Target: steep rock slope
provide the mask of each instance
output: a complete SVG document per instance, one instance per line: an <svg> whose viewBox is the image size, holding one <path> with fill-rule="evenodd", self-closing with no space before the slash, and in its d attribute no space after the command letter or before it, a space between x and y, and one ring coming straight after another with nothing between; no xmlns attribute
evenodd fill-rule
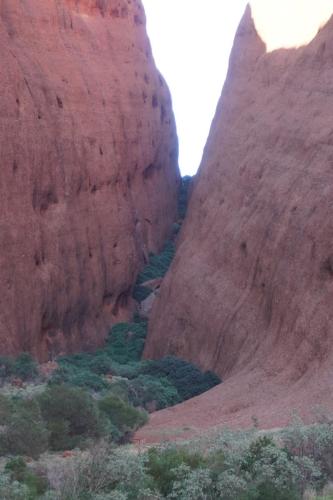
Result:
<svg viewBox="0 0 333 500"><path fill-rule="evenodd" d="M174 262L163 284L151 318L149 335L145 351L146 357L157 357L172 353L215 371L224 378L224 384L181 406L157 414L143 433L174 426L205 427L222 424L249 426L254 415L262 426L276 426L286 423L293 408L310 420L313 407L319 404L333 409L331 391L333 372L333 205L333 90L333 21L332 17L312 40L296 48L267 50L255 26L249 7L237 32L230 63L229 73L216 114L192 196L185 225ZM276 22L272 11L269 21Z"/></svg>
<svg viewBox="0 0 333 500"><path fill-rule="evenodd" d="M176 212L176 200L179 175L177 163L177 141L169 91L155 66L145 28L145 16L141 2L136 0L0 0L0 164L0 354L29 351L45 360L60 352L92 347L101 342L109 325L127 311L131 286L148 251L158 251L167 236Z"/></svg>

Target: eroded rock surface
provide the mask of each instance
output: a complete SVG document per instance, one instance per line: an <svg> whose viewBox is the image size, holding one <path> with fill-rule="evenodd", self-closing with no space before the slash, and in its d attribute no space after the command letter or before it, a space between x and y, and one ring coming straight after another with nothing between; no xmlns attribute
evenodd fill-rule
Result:
<svg viewBox="0 0 333 500"><path fill-rule="evenodd" d="M307 420L313 419L313 408L318 405L333 409L332 387L333 367L333 162L333 64L333 21L332 17L311 41L296 48L268 50L260 37L248 8L237 33L230 63L229 73L216 114L189 206L188 214L174 262L164 281L152 313L145 355L153 358L172 353L198 364L203 368L215 370L225 380L222 385L191 401L156 414L138 437L152 437L166 429L199 429L216 425L252 426L254 417L261 427L274 427L286 424L294 408ZM284 18L281 12L278 18L273 11L269 22ZM314 11L318 3L312 2Z"/></svg>
<svg viewBox="0 0 333 500"><path fill-rule="evenodd" d="M146 253L159 250L168 234L175 216L179 174L177 164L177 140L169 92L163 79L156 69L145 30L145 16L141 2L136 0L0 0L0 164L0 355L29 351L45 360L62 351L91 348L101 342L110 324L128 312L130 290Z"/></svg>

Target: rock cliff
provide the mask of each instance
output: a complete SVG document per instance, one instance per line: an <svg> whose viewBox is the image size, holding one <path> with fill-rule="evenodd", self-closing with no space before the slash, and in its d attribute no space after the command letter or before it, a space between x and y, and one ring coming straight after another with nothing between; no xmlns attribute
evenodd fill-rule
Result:
<svg viewBox="0 0 333 500"><path fill-rule="evenodd" d="M109 325L128 311L131 287L148 251L158 251L168 235L175 216L179 175L177 163L177 140L169 90L155 67L145 28L145 14L140 0L0 0L0 164L0 354L14 354L24 350L46 360L61 352L89 348L101 343Z"/></svg>
<svg viewBox="0 0 333 500"><path fill-rule="evenodd" d="M306 2L316 26L307 26L308 39L299 29L299 36L284 41L275 36L271 44L265 36L278 21L278 35L284 34L284 19L295 27L303 23L300 12L289 2L253 2L253 11L248 7L236 36L228 74L196 181L174 263L165 279L151 317L149 335L145 351L146 357L158 357L171 353L216 371L224 380L223 384L194 400L154 415L151 423L142 434L167 427L199 428L225 424L237 426L251 425L253 415L261 426L272 427L286 424L294 408L306 419L313 418L312 410L317 404L333 409L331 391L333 372L333 204L333 87L333 33L332 4L324 1L322 15L317 16L318 3ZM272 10L264 15L262 9L269 3Z"/></svg>

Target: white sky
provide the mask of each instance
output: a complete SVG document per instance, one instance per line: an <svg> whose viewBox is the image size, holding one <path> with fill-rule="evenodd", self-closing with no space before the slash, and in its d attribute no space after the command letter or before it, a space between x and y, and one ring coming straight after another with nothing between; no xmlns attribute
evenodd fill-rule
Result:
<svg viewBox="0 0 333 500"><path fill-rule="evenodd" d="M193 175L199 166L203 150L226 75L230 52L237 27L246 5L246 0L143 0L146 12L148 33L150 38L156 63L168 83L172 96L180 145L180 167L183 175Z"/></svg>

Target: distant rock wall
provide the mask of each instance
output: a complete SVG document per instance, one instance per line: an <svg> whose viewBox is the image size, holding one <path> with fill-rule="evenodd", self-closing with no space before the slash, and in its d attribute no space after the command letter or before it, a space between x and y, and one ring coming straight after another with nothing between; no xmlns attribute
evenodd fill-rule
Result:
<svg viewBox="0 0 333 500"><path fill-rule="evenodd" d="M333 103L333 19L329 20L314 38L298 48L279 49L268 52L258 33L248 8L236 35L228 76L211 130L195 185L175 259L164 281L152 313L145 355L156 358L171 353L197 363L203 368L216 370L225 383L195 400L155 415L150 425L188 425L201 426L221 424L236 425L252 425L251 416L256 414L260 425L277 426L288 422L293 407L308 419L315 404L333 408L331 393L333 370ZM288 14L277 16L273 9L267 21L283 20ZM312 2L314 13L318 3Z"/></svg>
<svg viewBox="0 0 333 500"><path fill-rule="evenodd" d="M145 28L145 15L141 2L136 0L0 0L0 7L0 355L29 351L42 359L49 359L60 352L86 349L101 343L110 324L125 315L130 308L131 287L147 252L160 250L175 217L179 176L176 132L169 91L155 66Z"/></svg>

